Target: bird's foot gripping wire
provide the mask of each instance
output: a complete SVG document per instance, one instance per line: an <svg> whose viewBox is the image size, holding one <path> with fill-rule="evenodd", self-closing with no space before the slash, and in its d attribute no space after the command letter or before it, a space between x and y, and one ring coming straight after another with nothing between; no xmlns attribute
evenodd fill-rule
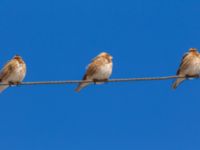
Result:
<svg viewBox="0 0 200 150"><path fill-rule="evenodd" d="M186 75L186 78L189 79L200 78L200 75L198 74L194 75Z"/></svg>
<svg viewBox="0 0 200 150"><path fill-rule="evenodd" d="M17 81L9 81L9 85L10 87L15 86L17 86L21 84L21 82Z"/></svg>
<svg viewBox="0 0 200 150"><path fill-rule="evenodd" d="M104 82L108 82L108 79L93 79L94 84L103 84Z"/></svg>

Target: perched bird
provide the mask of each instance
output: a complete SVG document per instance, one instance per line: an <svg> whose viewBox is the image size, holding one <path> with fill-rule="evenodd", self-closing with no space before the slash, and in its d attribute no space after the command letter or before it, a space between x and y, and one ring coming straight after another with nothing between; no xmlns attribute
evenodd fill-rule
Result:
<svg viewBox="0 0 200 150"><path fill-rule="evenodd" d="M111 75L112 73L112 68L113 64L112 61L112 56L107 53L103 52L102 52L92 60L92 62L88 65L87 70L83 78L83 80L91 80L98 84L100 84L104 82L102 81L107 81ZM78 92L83 88L92 83L80 83L76 89L74 90L77 92Z"/></svg>
<svg viewBox="0 0 200 150"><path fill-rule="evenodd" d="M26 65L22 58L20 56L16 55L7 63L6 63L2 70L0 72L0 83L3 84L11 84L9 85L15 84L19 84L24 78L26 74ZM8 85L3 85L5 86L0 86L0 92L1 92L6 89L6 88L10 86Z"/></svg>
<svg viewBox="0 0 200 150"><path fill-rule="evenodd" d="M188 53L185 54L182 59L181 63L177 72L177 75L181 77L182 77L184 78L180 78L176 79L176 80L173 84L172 86L174 90L175 89L176 89L178 85L182 82L187 78L192 77L199 77L200 71L200 54L197 50L196 48L190 48Z"/></svg>

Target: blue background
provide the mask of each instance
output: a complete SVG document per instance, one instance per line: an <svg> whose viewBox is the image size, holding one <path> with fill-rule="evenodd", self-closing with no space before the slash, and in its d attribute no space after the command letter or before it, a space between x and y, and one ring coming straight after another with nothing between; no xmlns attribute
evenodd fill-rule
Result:
<svg viewBox="0 0 200 150"><path fill-rule="evenodd" d="M30 1L24 0L0 0L0 65L2 66L16 54L22 55L27 64L27 75L24 81L68 80L81 79L90 60L102 51L112 54L114 58L114 65L112 78L159 76L174 75L178 67L183 54L191 47L200 48L200 0L169 0L165 1L157 0L152 1L148 0L34 0ZM0 95L0 150L7 150L125 150L200 150L200 102L199 98L200 80L185 81L176 91L171 89L172 80L166 81L151 81L120 83L110 83L97 86L91 85L79 93L74 92L75 85L46 85L24 86L9 88Z"/></svg>

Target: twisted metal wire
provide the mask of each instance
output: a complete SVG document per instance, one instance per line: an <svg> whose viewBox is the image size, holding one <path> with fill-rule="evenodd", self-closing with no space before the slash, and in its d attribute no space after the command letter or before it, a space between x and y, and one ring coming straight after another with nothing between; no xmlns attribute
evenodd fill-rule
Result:
<svg viewBox="0 0 200 150"><path fill-rule="evenodd" d="M5 83L0 84L0 86L1 86L10 85L8 86L17 85L42 85L59 84L70 84L87 83L95 83L95 81L89 80L65 80L61 81L41 81L29 82L13 83L9 83L3 84ZM104 79L102 82L126 82L141 81L145 81L162 80L166 80L180 78L186 78L183 76L171 75L173 76L154 77L150 77L134 78L126 78L110 79L106 81ZM195 78L200 78L198 77L192 77ZM101 82L100 79L98 82Z"/></svg>

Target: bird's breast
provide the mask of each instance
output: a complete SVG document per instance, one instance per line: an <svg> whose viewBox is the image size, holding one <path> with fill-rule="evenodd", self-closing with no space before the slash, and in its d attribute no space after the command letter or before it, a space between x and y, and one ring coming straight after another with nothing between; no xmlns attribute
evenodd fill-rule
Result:
<svg viewBox="0 0 200 150"><path fill-rule="evenodd" d="M185 71L186 74L195 75L200 74L200 59L199 58L195 58L191 63L191 64Z"/></svg>
<svg viewBox="0 0 200 150"><path fill-rule="evenodd" d="M100 67L99 68L99 69L95 75L94 74L94 78L99 79L107 79L111 76L112 72L112 63L107 63L109 64L105 64Z"/></svg>

